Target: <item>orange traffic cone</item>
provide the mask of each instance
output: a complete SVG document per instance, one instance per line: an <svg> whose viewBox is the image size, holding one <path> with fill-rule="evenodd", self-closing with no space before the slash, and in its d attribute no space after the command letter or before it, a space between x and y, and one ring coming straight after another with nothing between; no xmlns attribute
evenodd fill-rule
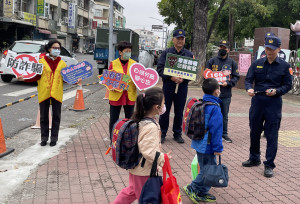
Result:
<svg viewBox="0 0 300 204"><path fill-rule="evenodd" d="M34 126L31 126L31 129L40 129L40 109L38 109L37 115L36 122ZM52 120L51 109L49 109L49 129L51 129L52 125Z"/></svg>
<svg viewBox="0 0 300 204"><path fill-rule="evenodd" d="M86 108L85 107L83 95L82 85L81 80L78 84L78 86L75 99L74 106L73 104L73 109L70 110L79 111L84 111L88 109Z"/></svg>
<svg viewBox="0 0 300 204"><path fill-rule="evenodd" d="M2 126L1 119L0 117L0 158L5 156L13 152L15 150L11 148L6 148L5 140Z"/></svg>

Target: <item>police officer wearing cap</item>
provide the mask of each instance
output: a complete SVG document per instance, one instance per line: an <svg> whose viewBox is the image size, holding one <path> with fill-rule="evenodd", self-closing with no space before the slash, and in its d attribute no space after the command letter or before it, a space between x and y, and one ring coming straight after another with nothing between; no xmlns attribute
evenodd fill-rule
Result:
<svg viewBox="0 0 300 204"><path fill-rule="evenodd" d="M184 143L182 136L182 124L183 112L187 96L188 88L188 84L189 80L183 79L179 77L169 76L163 74L165 65L166 57L167 53L175 54L178 55L192 58L194 56L191 52L184 48L185 42L185 31L181 29L177 29L177 30L173 32L173 39L172 39L174 46L163 51L159 59L157 66L157 70L163 82L163 89L165 98L166 112L160 116L159 122L161 129L162 134L161 137L161 143L164 143L166 135L168 130L169 124L169 117L172 104L174 101L174 111L173 132L173 136L175 141L179 143ZM176 86L178 83L178 90L176 94L175 92Z"/></svg>
<svg viewBox="0 0 300 204"><path fill-rule="evenodd" d="M279 57L284 60L286 60L286 55L281 49L278 54L278 58ZM267 32L265 35L265 41L267 37L275 36L276 38L276 35L272 32ZM258 50L257 50L253 58L253 61L257 59L258 55ZM266 54L264 50L260 55L260 58L262 58L266 56Z"/></svg>
<svg viewBox="0 0 300 204"><path fill-rule="evenodd" d="M229 74L225 83L224 81L220 86L221 93L219 97L222 101L222 103L220 104L223 117L223 140L224 140L229 143L232 143L232 141L228 135L228 117L229 109L231 101L232 93L232 87L234 87L238 81L240 77L238 71L237 63L233 60L234 59L229 58L228 54L230 50L229 46L229 42L225 40L221 40L219 46L219 51L217 56L212 58L207 62L206 67L207 68L212 70L213 71L219 71L228 72Z"/></svg>
<svg viewBox="0 0 300 204"><path fill-rule="evenodd" d="M280 50L281 40L275 36L266 37L264 48L265 46L266 57L254 61L251 65L246 76L245 85L248 95L252 97L251 102L251 106L249 111L250 133L250 152L249 159L241 164L245 167L249 167L261 165L260 156L260 135L262 131L264 122L264 129L267 141L266 160L264 163L265 168L264 173L264 177L272 177L275 166L274 161L276 156L278 144L278 133L280 126L282 111L282 98L281 96L288 92L291 88L292 82L292 77L289 72L290 65L286 62L278 57ZM253 86L253 81L254 83L254 89Z"/></svg>

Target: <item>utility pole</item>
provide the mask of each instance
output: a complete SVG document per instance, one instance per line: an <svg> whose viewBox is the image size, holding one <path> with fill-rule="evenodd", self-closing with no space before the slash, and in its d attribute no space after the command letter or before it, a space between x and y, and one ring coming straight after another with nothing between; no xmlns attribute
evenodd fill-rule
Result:
<svg viewBox="0 0 300 204"><path fill-rule="evenodd" d="M165 25L163 21L159 19L153 17L149 17L149 18L154 19L161 22L163 27L162 32L163 32L162 43L162 48L166 48L167 47L168 33L168 27L166 26Z"/></svg>
<svg viewBox="0 0 300 204"><path fill-rule="evenodd" d="M109 18L109 55L108 62L109 60L108 64L109 63L113 60L114 51L113 40L113 20L114 8L113 6L114 0L110 0Z"/></svg>

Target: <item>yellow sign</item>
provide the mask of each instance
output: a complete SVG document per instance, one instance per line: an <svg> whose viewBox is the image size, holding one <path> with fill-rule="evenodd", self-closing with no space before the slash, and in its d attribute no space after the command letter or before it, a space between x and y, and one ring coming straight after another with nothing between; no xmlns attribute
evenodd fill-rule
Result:
<svg viewBox="0 0 300 204"><path fill-rule="evenodd" d="M4 0L3 3L3 9L4 17L12 18L13 16L14 4L14 0Z"/></svg>
<svg viewBox="0 0 300 204"><path fill-rule="evenodd" d="M31 23L35 26L36 26L36 15L29 13L23 12L24 14L24 19L26 22L30 22Z"/></svg>

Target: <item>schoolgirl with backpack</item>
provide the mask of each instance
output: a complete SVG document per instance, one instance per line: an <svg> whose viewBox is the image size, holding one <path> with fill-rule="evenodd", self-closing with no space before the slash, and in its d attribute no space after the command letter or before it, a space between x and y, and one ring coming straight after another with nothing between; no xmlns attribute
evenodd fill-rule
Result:
<svg viewBox="0 0 300 204"><path fill-rule="evenodd" d="M143 93L138 95L136 102L136 108L131 120L120 120L116 122L112 131L112 156L118 166L129 170L129 185L122 190L111 204L129 204L139 199L144 185L148 179L151 171L152 165L157 154L155 153L159 152L159 156L157 160L157 164L158 168L162 168L165 162L164 155L161 151L161 133L159 124L155 121L155 116L163 114L166 109L164 103L164 95L162 89L158 88L152 88L147 90ZM137 155L137 158L133 160L131 155ZM132 148L124 147L128 144ZM166 154L171 158L170 152ZM137 134L136 138L131 136ZM137 145L135 149L135 141Z"/></svg>

